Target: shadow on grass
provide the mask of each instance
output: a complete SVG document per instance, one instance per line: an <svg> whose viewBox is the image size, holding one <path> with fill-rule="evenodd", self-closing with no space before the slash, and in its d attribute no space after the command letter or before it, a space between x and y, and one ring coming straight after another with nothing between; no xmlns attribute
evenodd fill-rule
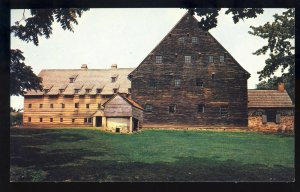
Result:
<svg viewBox="0 0 300 192"><path fill-rule="evenodd" d="M64 149L54 150L46 152L37 147L40 145L46 145L55 142L74 142L89 138L79 134L71 133L65 134L61 134L55 130L50 130L45 132L45 130L31 132L23 130L27 133L17 134L11 133L11 181L95 181L99 182L122 181L131 181L135 182L144 181L294 181L294 168L281 166L268 167L262 164L246 164L233 160L220 160L217 156L209 158L185 157L177 157L174 162L163 162L149 163L114 160L101 160L102 155L112 155L107 152L101 151L96 152L86 149ZM94 160L87 159L84 157L95 157L100 160Z"/></svg>

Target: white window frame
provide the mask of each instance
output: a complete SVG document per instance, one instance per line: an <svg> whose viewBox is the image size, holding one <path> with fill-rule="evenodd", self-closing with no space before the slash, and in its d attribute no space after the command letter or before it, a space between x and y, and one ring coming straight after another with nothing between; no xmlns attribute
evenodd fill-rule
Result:
<svg viewBox="0 0 300 192"><path fill-rule="evenodd" d="M155 59L155 63L158 64L159 64L163 63L163 59L161 55L157 55Z"/></svg>
<svg viewBox="0 0 300 192"><path fill-rule="evenodd" d="M186 64L190 64L191 62L191 56L185 56L185 62Z"/></svg>

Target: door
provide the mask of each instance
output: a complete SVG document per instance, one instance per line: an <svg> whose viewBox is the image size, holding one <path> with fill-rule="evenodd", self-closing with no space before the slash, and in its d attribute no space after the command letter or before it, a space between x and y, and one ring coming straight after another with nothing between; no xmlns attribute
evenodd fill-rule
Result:
<svg viewBox="0 0 300 192"><path fill-rule="evenodd" d="M102 116L96 116L96 127L102 127Z"/></svg>

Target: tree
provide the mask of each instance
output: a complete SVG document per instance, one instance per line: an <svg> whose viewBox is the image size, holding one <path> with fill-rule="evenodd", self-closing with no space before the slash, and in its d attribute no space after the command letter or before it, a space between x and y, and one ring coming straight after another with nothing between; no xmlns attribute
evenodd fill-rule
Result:
<svg viewBox="0 0 300 192"><path fill-rule="evenodd" d="M217 18L221 9L219 8L188 8L189 13L193 15L196 13L197 15L201 17L201 19L198 23L200 28L201 28L206 31L207 31L217 26ZM224 13L227 15L231 13L234 16L232 16L234 23L238 23L241 19L242 20L249 18L256 18L258 14L262 14L264 10L261 8L228 8L226 12Z"/></svg>
<svg viewBox="0 0 300 192"><path fill-rule="evenodd" d="M280 15L276 14L274 16L275 20L271 23L268 22L262 26L256 27L251 26L252 31L248 31L251 34L268 40L268 44L259 49L252 54L256 55L260 55L265 54L269 51L269 58L265 62L266 64L262 71L258 72L260 81L263 79L271 78L270 82L272 81L272 77L274 73L280 70L282 74L280 77L276 77L277 81L283 82L289 87L288 91L294 99L294 93L295 61L295 47L294 43L295 35L295 9L289 9Z"/></svg>
<svg viewBox="0 0 300 192"><path fill-rule="evenodd" d="M23 14L23 18L19 21L15 22L15 25L11 26L11 33L16 37L26 42L33 42L37 47L39 43L39 37L44 37L48 39L52 33L52 26L53 22L58 22L64 30L68 30L74 33L72 24L78 24L77 17L81 17L83 12L90 9L78 9L74 8L68 9L59 9L29 9L30 17L26 18L25 15L25 8ZM26 66L24 62L25 58L22 51L18 49L14 50L11 50L11 64L10 73L11 71L10 84L11 88L10 95L24 95L25 90L42 90L41 79L34 74L31 67ZM25 25L21 24L24 20Z"/></svg>

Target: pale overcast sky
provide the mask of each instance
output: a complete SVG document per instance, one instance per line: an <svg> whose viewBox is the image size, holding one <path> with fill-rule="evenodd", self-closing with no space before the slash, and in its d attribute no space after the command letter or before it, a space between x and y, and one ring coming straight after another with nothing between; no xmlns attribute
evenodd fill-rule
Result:
<svg viewBox="0 0 300 192"><path fill-rule="evenodd" d="M172 8L161 8L157 9L151 8L144 9L138 8L122 9L92 9L83 13L82 17L78 19L79 24L74 26L74 33L68 31L64 31L56 22L53 27L53 33L49 39L40 38L39 46L34 46L33 43L27 43L15 37L11 36L11 48L23 50L25 58L25 63L33 68L34 73L38 74L43 69L75 69L80 68L81 64L87 64L90 69L110 68L111 64L118 64L119 68L137 67L140 63L170 30L186 12L186 9ZM257 26L262 25L268 21L273 21L273 15L284 11L286 9L265 9L264 14L259 16L255 19L246 19L234 25L231 15L224 15L225 10L223 8L218 20L218 26L209 31L223 46L251 75L248 81L248 88L253 89L258 82L258 77L257 72L263 69L267 56L258 56L251 54L268 42L260 38L249 34L250 26ZM11 99L11 106L15 108L23 108L23 97L12 96ZM11 23L21 20L22 16L23 10L11 10ZM30 11L26 10L27 16ZM199 20L199 16L195 17Z"/></svg>

